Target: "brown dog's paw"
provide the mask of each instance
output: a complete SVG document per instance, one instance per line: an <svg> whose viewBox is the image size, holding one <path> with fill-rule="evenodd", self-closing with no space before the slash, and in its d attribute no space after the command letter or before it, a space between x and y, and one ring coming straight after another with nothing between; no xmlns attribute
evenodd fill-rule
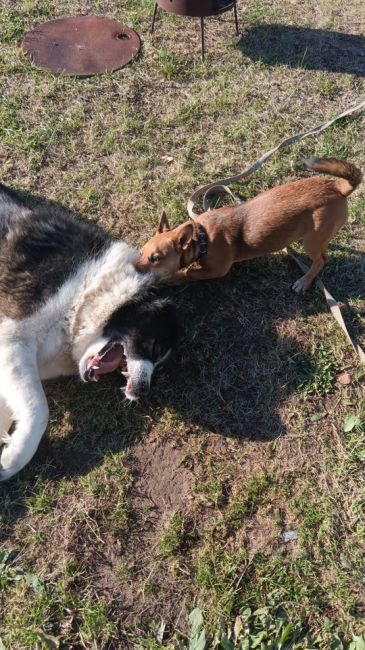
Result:
<svg viewBox="0 0 365 650"><path fill-rule="evenodd" d="M303 282L303 278L301 278L294 282L291 287L292 291L293 291L299 295L307 291L309 287L308 287L306 282Z"/></svg>

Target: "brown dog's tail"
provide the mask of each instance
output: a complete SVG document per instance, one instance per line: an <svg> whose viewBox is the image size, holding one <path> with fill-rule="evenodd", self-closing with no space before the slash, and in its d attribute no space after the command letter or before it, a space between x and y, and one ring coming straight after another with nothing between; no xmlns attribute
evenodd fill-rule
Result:
<svg viewBox="0 0 365 650"><path fill-rule="evenodd" d="M361 170L351 163L335 159L327 159L314 157L309 159L304 159L304 163L308 169L321 173L330 174L339 177L339 180L334 183L336 189L341 195L345 197L352 193L361 182L363 177Z"/></svg>

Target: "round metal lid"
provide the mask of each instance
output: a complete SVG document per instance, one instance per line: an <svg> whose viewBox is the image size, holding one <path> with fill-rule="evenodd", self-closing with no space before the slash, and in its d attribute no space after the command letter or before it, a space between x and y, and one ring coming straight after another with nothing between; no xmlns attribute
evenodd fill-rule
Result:
<svg viewBox="0 0 365 650"><path fill-rule="evenodd" d="M22 50L35 66L72 76L88 76L116 70L126 65L138 54L141 44L140 38L135 31L115 20L107 18L85 15L80 15L74 17L59 19L39 25L25 35L21 45Z"/></svg>

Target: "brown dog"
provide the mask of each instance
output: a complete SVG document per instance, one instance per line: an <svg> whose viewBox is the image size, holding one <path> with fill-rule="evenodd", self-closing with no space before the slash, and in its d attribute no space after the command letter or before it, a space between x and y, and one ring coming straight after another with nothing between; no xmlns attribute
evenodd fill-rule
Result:
<svg viewBox="0 0 365 650"><path fill-rule="evenodd" d="M171 230L166 215L162 215L157 234L143 247L138 265L140 270L151 270L157 277L172 282L178 282L210 279L224 276L234 262L253 258L281 250L294 241L302 239L305 252L311 257L312 265L307 273L293 284L293 289L298 293L308 289L325 264L329 241L346 222L348 215L346 198L362 181L362 172L350 163L332 159L312 158L303 162L311 170L338 176L339 180L330 180L319 176L293 182L273 188L248 201L235 206L212 210Z"/></svg>

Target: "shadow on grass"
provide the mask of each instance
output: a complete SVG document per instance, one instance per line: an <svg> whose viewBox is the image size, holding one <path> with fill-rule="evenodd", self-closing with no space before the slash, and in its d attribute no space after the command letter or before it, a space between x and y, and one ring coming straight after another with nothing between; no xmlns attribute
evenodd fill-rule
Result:
<svg viewBox="0 0 365 650"><path fill-rule="evenodd" d="M358 344L364 349L365 343L365 252L341 245L336 242L332 242L329 246L329 261L324 270L322 276L323 281L330 290L341 305L342 313L344 318L349 332L354 342Z"/></svg>
<svg viewBox="0 0 365 650"><path fill-rule="evenodd" d="M302 373L296 374L290 366L290 359L299 357L307 359L308 379L315 370L315 363L297 342L295 320L297 316L308 316L326 309L319 294L313 293L300 298L291 292L290 285L300 274L294 264L282 256L270 256L236 265L227 277L222 280L186 287L178 296L184 321L184 339L179 348L178 370L172 382L162 376L163 396L158 402L171 408L186 420L219 435L266 442L286 433L279 412L281 406L303 381ZM281 331L284 320L293 322L282 335Z"/></svg>
<svg viewBox="0 0 365 650"><path fill-rule="evenodd" d="M352 74L365 77L365 38L361 36L319 29L314 29L277 24L262 25L258 24L251 28L241 39L238 46L252 61L261 61L268 65L287 65L293 68L300 68L318 70L325 70L331 72Z"/></svg>
<svg viewBox="0 0 365 650"><path fill-rule="evenodd" d="M0 516L9 524L25 513L24 498L35 490L37 477L54 481L85 474L102 463L106 455L131 447L158 422L166 408L183 423L187 435L198 435L203 429L219 435L266 442L286 433L279 410L294 390L317 371L315 362L299 344L296 335L296 318L309 316L327 309L320 294L314 292L300 298L290 291L290 284L301 274L294 263L282 256L269 256L236 265L225 279L161 291L173 295L182 324L183 335L177 350L167 364L156 373L150 399L144 403L128 405L121 394L118 378L107 377L97 385L81 384L77 377L47 383L45 387L50 407L49 433L44 438L34 459L15 479L0 485ZM352 282L352 271L348 277L347 290L342 281L342 292L358 289ZM291 360L300 359L300 368L297 373ZM293 325L286 325L284 336L282 332L284 321ZM171 425L162 423L165 429Z"/></svg>

